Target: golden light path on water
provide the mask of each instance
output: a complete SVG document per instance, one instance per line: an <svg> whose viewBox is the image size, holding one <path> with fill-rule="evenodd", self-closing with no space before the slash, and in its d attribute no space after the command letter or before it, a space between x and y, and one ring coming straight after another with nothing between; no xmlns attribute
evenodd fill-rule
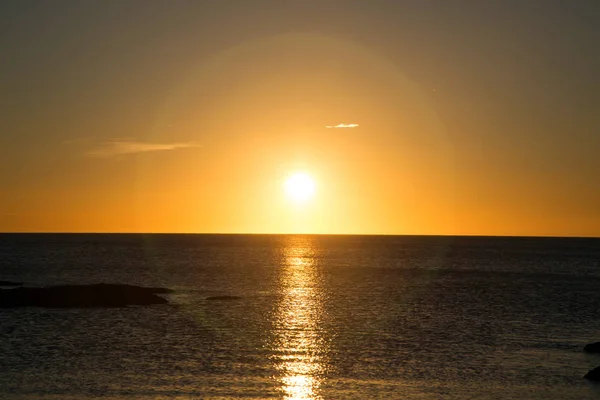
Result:
<svg viewBox="0 0 600 400"><path fill-rule="evenodd" d="M282 293L282 299L277 308L275 319L275 344L277 368L281 371L280 379L283 389L285 399L321 399L319 391L325 372L325 367L322 358L327 350L319 328L323 313L321 301L321 290L317 267L315 262L316 250L314 244L310 238L290 237L288 245L284 250L280 282Z"/></svg>

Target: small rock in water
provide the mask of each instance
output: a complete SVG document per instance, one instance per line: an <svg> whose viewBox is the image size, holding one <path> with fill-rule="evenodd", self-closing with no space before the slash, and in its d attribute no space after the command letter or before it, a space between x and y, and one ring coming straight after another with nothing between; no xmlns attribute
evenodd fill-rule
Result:
<svg viewBox="0 0 600 400"><path fill-rule="evenodd" d="M586 345L583 350L586 352L591 353L600 353L600 342L594 342L596 343L591 343Z"/></svg>
<svg viewBox="0 0 600 400"><path fill-rule="evenodd" d="M600 367L596 367L596 368L589 371L588 371L584 377L586 379L597 382L600 381Z"/></svg>

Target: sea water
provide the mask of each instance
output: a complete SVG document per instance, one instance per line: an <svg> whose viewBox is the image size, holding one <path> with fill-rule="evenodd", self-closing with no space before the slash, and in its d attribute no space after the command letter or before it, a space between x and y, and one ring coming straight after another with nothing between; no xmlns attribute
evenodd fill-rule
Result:
<svg viewBox="0 0 600 400"><path fill-rule="evenodd" d="M5 234L0 235L0 279L23 281L29 286L107 282L172 288L167 305L88 309L0 308L0 399L223 399L228 398L347 399L600 399L600 387L582 379L587 370L600 365L600 356L582 353L584 344L600 340L600 239L382 236ZM231 300L208 300L212 296L238 296Z"/></svg>

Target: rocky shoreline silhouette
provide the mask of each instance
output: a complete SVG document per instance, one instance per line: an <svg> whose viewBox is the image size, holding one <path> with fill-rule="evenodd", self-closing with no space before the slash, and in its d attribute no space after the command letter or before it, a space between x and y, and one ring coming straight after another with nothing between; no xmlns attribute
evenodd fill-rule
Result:
<svg viewBox="0 0 600 400"><path fill-rule="evenodd" d="M158 294L172 293L171 289L156 287L145 287L122 284L107 284L101 283L86 285L69 285L42 287L22 287L6 289L0 289L0 308L35 307L60 308L87 308L110 307L122 307L132 305L144 305L167 304L168 300Z"/></svg>

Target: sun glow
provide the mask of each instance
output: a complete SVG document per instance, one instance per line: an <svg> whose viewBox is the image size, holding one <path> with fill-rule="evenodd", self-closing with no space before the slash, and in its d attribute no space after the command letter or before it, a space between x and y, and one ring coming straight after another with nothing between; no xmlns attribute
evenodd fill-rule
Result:
<svg viewBox="0 0 600 400"><path fill-rule="evenodd" d="M296 172L291 175L285 180L284 187L286 195L289 199L295 202L302 203L312 199L315 193L315 184L313 179L308 174L301 172Z"/></svg>

